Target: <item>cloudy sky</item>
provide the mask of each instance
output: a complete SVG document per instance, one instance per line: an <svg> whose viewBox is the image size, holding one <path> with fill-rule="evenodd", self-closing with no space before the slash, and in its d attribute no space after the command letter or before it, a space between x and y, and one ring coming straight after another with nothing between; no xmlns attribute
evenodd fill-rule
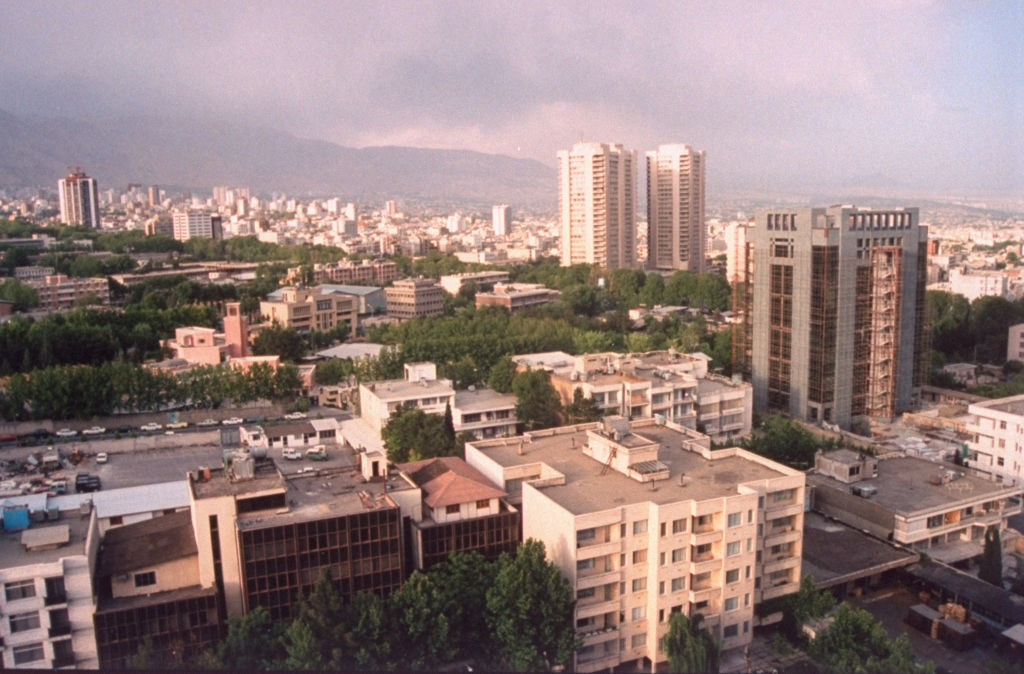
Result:
<svg viewBox="0 0 1024 674"><path fill-rule="evenodd" d="M393 0L309 2L221 2L141 1L13 2L2 3L3 57L0 61L0 108L16 114L97 118L142 115L231 120L353 146L393 144L470 149L534 158L553 165L555 153L579 140L619 141L642 152L664 142L683 142L708 151L709 181L727 185L839 185L881 181L922 190L1014 192L1024 186L1024 2L881 0L810 2L560 2L553 0L438 2Z"/></svg>

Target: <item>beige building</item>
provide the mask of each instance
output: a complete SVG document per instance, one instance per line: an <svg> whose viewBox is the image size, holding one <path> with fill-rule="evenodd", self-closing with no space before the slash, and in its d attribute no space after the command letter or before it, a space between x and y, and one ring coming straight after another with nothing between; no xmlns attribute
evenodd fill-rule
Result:
<svg viewBox="0 0 1024 674"><path fill-rule="evenodd" d="M68 277L60 274L46 276L41 280L33 280L25 283L36 291L39 302L38 308L49 311L56 311L74 308L79 301L87 298L94 297L103 305L109 304L109 284L106 278L101 277L87 278Z"/></svg>
<svg viewBox="0 0 1024 674"><path fill-rule="evenodd" d="M450 380L436 378L436 364L425 362L423 363L408 363L404 365L405 378L400 380L389 380L361 384L359 388L360 414L362 419L378 432L386 425L392 413L401 408L417 407L430 414L444 414L446 405L454 407L455 391Z"/></svg>
<svg viewBox="0 0 1024 674"><path fill-rule="evenodd" d="M561 223L561 258L563 267L578 263L597 264L606 269L636 266L636 230L635 213L636 153L620 144L598 143L577 143L571 150L558 152L559 184L559 203Z"/></svg>
<svg viewBox="0 0 1024 674"><path fill-rule="evenodd" d="M673 612L701 616L725 651L749 645L754 627L759 624L754 608L761 602L799 589L804 497L804 474L738 448L711 451L708 437L671 422L609 418L603 422L551 429L513 438L473 442L466 444L466 461L509 494L513 504L521 504L524 538L538 539L576 592L576 625L582 644L575 657L574 671L591 672L627 665L653 670L668 659L658 646Z"/></svg>
<svg viewBox="0 0 1024 674"><path fill-rule="evenodd" d="M646 153L647 168L648 240L648 269L675 270L682 269L697 272L704 272L706 228L704 222L705 188L705 153L681 144L668 144Z"/></svg>
<svg viewBox="0 0 1024 674"><path fill-rule="evenodd" d="M932 558L948 563L962 561L981 554L984 535L987 528L993 525L1005 530L1010 516L1021 513L1022 487L1011 483L1003 483L971 468L906 456L878 459L845 449L817 455L814 469L807 477L808 487L813 489L813 505L816 510L875 536L927 553Z"/></svg>
<svg viewBox="0 0 1024 674"><path fill-rule="evenodd" d="M385 288L387 316L401 320L443 315L444 311L444 291L434 280L423 278L397 280L393 285Z"/></svg>
<svg viewBox="0 0 1024 674"><path fill-rule="evenodd" d="M353 262L345 260L334 263L317 263L313 265L312 279L303 279L303 267L297 267L289 268L287 278L289 282L294 283L305 282L315 284L331 283L350 284L348 283L382 285L392 282L399 277L397 266L394 262L385 260L364 260L360 262Z"/></svg>
<svg viewBox="0 0 1024 674"><path fill-rule="evenodd" d="M481 271L479 272L470 272L458 274L442 275L439 282L443 290L452 295L457 295L464 285L471 282L477 287L478 291L485 291L493 288L495 284L509 282L509 272L501 271Z"/></svg>
<svg viewBox="0 0 1024 674"><path fill-rule="evenodd" d="M528 307L554 302L561 296L559 291L550 289L542 284L528 283L500 283L495 285L493 291L487 292L478 292L475 297L475 302L478 309L484 306L493 305L500 306L510 311L514 311Z"/></svg>
<svg viewBox="0 0 1024 674"><path fill-rule="evenodd" d="M280 290L281 299L261 301L260 312L267 321L305 333L311 330L327 331L332 329L342 322L348 322L350 333L355 336L358 326L358 303L353 296L341 294L322 294L314 290L297 287L287 287Z"/></svg>

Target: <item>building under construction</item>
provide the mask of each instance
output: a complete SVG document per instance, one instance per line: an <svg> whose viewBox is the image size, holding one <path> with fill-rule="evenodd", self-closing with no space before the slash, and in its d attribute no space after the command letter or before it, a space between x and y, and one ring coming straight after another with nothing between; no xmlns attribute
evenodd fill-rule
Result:
<svg viewBox="0 0 1024 674"><path fill-rule="evenodd" d="M755 406L760 410L779 411L813 422L824 421L846 428L863 419L889 419L911 406L915 387L920 385L928 349L924 294L927 262L927 228L918 224L918 209L871 210L847 206L759 211L747 231L734 282L734 307L739 323L734 333L734 361L753 383Z"/></svg>

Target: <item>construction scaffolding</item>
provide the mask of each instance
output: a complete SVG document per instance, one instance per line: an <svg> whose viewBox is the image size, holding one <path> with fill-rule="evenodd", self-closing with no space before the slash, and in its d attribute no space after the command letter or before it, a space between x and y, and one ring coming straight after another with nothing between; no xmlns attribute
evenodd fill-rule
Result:
<svg viewBox="0 0 1024 674"><path fill-rule="evenodd" d="M874 418L892 419L895 413L898 373L900 322L901 310L902 248L895 246L877 246L871 248L870 255L871 283L870 348L868 382L867 415Z"/></svg>

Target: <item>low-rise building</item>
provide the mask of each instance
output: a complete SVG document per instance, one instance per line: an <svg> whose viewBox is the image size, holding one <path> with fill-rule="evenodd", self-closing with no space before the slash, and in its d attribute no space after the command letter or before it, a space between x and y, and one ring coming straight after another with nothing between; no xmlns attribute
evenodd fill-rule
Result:
<svg viewBox="0 0 1024 674"><path fill-rule="evenodd" d="M514 311L532 306L546 304L556 301L560 296L560 292L546 287L542 284L524 283L501 283L495 285L493 291L487 292L478 292L475 297L475 302L478 309L485 306L500 306L510 311Z"/></svg>
<svg viewBox="0 0 1024 674"><path fill-rule="evenodd" d="M456 391L452 408L453 423L456 433L471 433L479 439L510 436L516 433L518 421L515 411L517 400L513 394L502 394L485 387L470 387L470 389Z"/></svg>
<svg viewBox="0 0 1024 674"><path fill-rule="evenodd" d="M700 616L725 651L749 645L758 619L755 608L763 601L797 591L800 575L805 474L739 448L711 450L709 437L672 422L652 419L628 421L619 417L593 423L528 433L520 437L466 443L466 461L509 494L510 502L522 509L523 538L543 541L549 557L571 584L576 595L575 620L582 644L575 656L574 671L591 672L625 665L652 671L668 657L658 646L673 612Z"/></svg>
<svg viewBox="0 0 1024 674"><path fill-rule="evenodd" d="M1000 271L977 271L969 272L955 268L950 270L949 278L950 292L962 295L970 301L986 296L1007 297L1008 283L1006 275Z"/></svg>
<svg viewBox="0 0 1024 674"><path fill-rule="evenodd" d="M287 278L288 282L293 283L305 282L314 284L331 283L349 284L353 283L362 284L384 285L393 281L398 278L398 267L393 261L385 260L366 260L355 262L345 260L334 263L317 263L313 265L312 278L304 280L302 267L289 268Z"/></svg>
<svg viewBox="0 0 1024 674"><path fill-rule="evenodd" d="M969 456L968 463L973 467L1017 484L1024 484L1024 394L1004 398L975 402L968 406L969 421L967 427Z"/></svg>
<svg viewBox="0 0 1024 674"><path fill-rule="evenodd" d="M430 414L444 414L445 406L454 407L455 391L450 380L437 378L435 363L405 363L405 379L372 382L361 384L359 388L360 417L378 432L382 429L395 411L402 408L416 407Z"/></svg>
<svg viewBox="0 0 1024 674"><path fill-rule="evenodd" d="M421 518L409 518L407 533L412 554L412 564L416 569L428 570L436 564L446 560L451 553L477 551L490 561L496 560L502 553L514 553L521 539L521 523L519 510L505 502L506 493L491 483L480 472L458 457L442 457L400 464L397 466L404 476L422 491Z"/></svg>
<svg viewBox="0 0 1024 674"><path fill-rule="evenodd" d="M339 294L353 296L357 303L357 309L360 316L378 313L383 313L386 309L386 300L383 288L375 286L343 285L339 284L328 284L324 283L317 286L316 290L323 294Z"/></svg>
<svg viewBox="0 0 1024 674"><path fill-rule="evenodd" d="M269 299L260 302L260 311L267 321L305 333L314 330L325 332L344 322L348 323L352 336L356 334L358 326L358 303L353 296L342 294L323 294L314 290L297 287L288 287L277 290L280 300Z"/></svg>
<svg viewBox="0 0 1024 674"><path fill-rule="evenodd" d="M444 311L444 291L433 279L421 278L399 280L385 289L388 316L401 320L443 315Z"/></svg>
<svg viewBox="0 0 1024 674"><path fill-rule="evenodd" d="M1021 512L1022 487L997 481L971 468L936 462L909 456L896 456L880 459L850 450L842 449L817 455L814 470L807 475L808 486L812 489L814 509L872 535L927 553L930 557L949 563L961 561L981 554L985 530L992 526L1006 528L1008 518Z"/></svg>
<svg viewBox="0 0 1024 674"><path fill-rule="evenodd" d="M496 284L509 282L509 272L499 271L481 271L479 272L470 272L458 274L442 275L439 282L444 291L452 295L457 295L466 284L473 283L478 292L492 289Z"/></svg>
<svg viewBox="0 0 1024 674"><path fill-rule="evenodd" d="M46 276L41 280L30 280L25 283L36 291L39 303L39 308L46 311L56 311L70 309L78 305L80 300L94 299L101 304L109 304L109 285L107 279L102 277L88 278L69 277L57 274Z"/></svg>
<svg viewBox="0 0 1024 674"><path fill-rule="evenodd" d="M1008 331L1007 352L1007 360L1013 360L1024 361L1024 323L1020 323L1009 327Z"/></svg>

